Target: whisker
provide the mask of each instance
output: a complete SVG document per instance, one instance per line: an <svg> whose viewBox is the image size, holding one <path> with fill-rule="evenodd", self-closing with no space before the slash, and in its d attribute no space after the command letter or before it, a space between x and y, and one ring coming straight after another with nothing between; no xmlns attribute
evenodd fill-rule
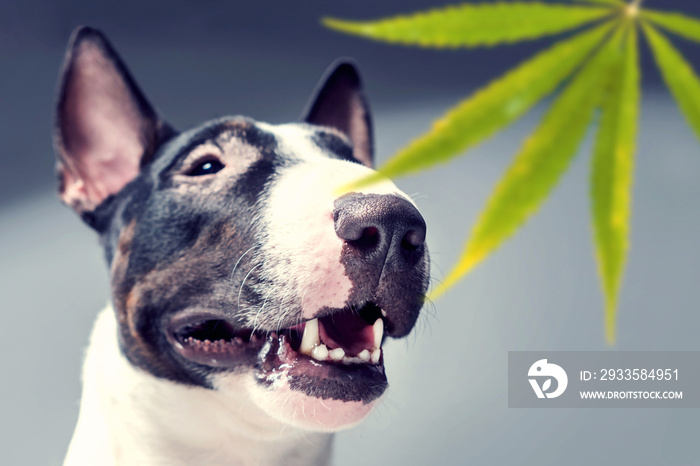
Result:
<svg viewBox="0 0 700 466"><path fill-rule="evenodd" d="M232 280L235 272L237 268L244 256L257 247L253 246L250 248L241 255L235 265L230 275L229 280Z"/></svg>
<svg viewBox="0 0 700 466"><path fill-rule="evenodd" d="M266 296L262 305L258 310L254 319L253 324L252 333L256 332L258 318L263 310L269 298L273 291L274 290L270 290L270 291Z"/></svg>
<svg viewBox="0 0 700 466"><path fill-rule="evenodd" d="M429 197L427 194L418 192L419 193L414 193L409 195L408 197L413 200L424 199L428 199Z"/></svg>
<svg viewBox="0 0 700 466"><path fill-rule="evenodd" d="M240 301L244 285L250 275L254 270L260 266L260 264L259 264L255 266L251 268L251 269L245 277L242 283L241 284L238 295L237 304L237 309L239 313L240 311Z"/></svg>

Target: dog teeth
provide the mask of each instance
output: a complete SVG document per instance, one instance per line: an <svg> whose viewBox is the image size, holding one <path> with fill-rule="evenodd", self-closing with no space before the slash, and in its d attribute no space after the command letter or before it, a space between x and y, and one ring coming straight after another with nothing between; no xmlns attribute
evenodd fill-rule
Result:
<svg viewBox="0 0 700 466"><path fill-rule="evenodd" d="M342 360L343 359L345 355L345 351L341 348L337 348L335 349L334 349L329 352L329 356L332 360L337 362Z"/></svg>
<svg viewBox="0 0 700 466"><path fill-rule="evenodd" d="M314 359L321 361L325 361L328 358L329 352L326 346L322 344L318 346L317 346L312 350L311 355Z"/></svg>
<svg viewBox="0 0 700 466"><path fill-rule="evenodd" d="M318 319L313 319L306 322L298 352L304 354L318 361L324 362L328 361L337 362L341 362L344 364L362 364L369 363L378 364L381 356L381 347L384 331L384 323L382 318L377 319L372 327L373 341L373 347L364 349L355 356L346 355L345 349L341 348L330 349L320 341L319 324Z"/></svg>
<svg viewBox="0 0 700 466"><path fill-rule="evenodd" d="M374 348L377 349L381 347L382 340L384 331L384 326L383 319L379 318L375 321L373 326L374 342Z"/></svg>
<svg viewBox="0 0 700 466"><path fill-rule="evenodd" d="M320 344L320 341L318 325L318 319L312 319L314 320L307 321L305 326L301 344L300 347L300 352L304 354L310 355L313 349Z"/></svg>
<svg viewBox="0 0 700 466"><path fill-rule="evenodd" d="M357 357L363 362L368 362L370 359L370 354L369 350L365 349L359 353Z"/></svg>

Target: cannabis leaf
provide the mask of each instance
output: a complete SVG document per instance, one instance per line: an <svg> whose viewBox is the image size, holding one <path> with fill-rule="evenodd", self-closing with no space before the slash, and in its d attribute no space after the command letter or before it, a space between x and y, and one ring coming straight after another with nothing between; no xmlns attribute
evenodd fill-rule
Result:
<svg viewBox="0 0 700 466"><path fill-rule="evenodd" d="M579 30L571 37L561 40L488 84L450 110L425 133L400 150L373 175L353 183L354 187L370 184L385 176L395 177L423 171L462 155L520 118L545 97L562 88L537 128L525 141L485 206L457 263L430 297L434 299L444 293L516 232L539 208L552 191L576 155L589 127L599 114L591 168L591 210L594 241L605 302L605 329L608 342L614 342L616 330L616 309L629 245L634 159L641 97L638 31L644 32L666 83L691 128L700 139L700 80L692 67L661 30L670 32L690 41L700 42L700 20L680 13L651 10L640 7L643 0L578 0L575 5L562 0L562 4L525 1L487 3L469 3L372 21L352 21L328 18L322 21L328 28L383 42L431 48L468 48L509 44Z"/></svg>

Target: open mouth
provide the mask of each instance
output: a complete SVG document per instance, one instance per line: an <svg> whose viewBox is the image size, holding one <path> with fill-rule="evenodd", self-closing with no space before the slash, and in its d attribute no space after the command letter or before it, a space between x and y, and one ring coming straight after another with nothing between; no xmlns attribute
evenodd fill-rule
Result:
<svg viewBox="0 0 700 466"><path fill-rule="evenodd" d="M376 304L369 302L359 308L347 308L280 330L237 329L227 320L202 316L192 316L181 320L171 327L170 339L177 352L187 359L196 363L219 368L234 368L244 366L254 366L257 370L258 381L269 383L283 371L288 377L292 386L320 398L349 399L368 402L382 394L387 385L383 367L382 346L385 322L381 310ZM363 386L372 388L364 390Z"/></svg>

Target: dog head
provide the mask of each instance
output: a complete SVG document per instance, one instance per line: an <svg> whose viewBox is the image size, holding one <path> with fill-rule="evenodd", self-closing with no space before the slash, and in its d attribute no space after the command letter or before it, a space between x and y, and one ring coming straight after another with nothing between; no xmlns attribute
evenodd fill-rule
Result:
<svg viewBox="0 0 700 466"><path fill-rule="evenodd" d="M339 63L326 74L299 124L272 125L237 116L217 119L179 133L157 115L103 34L90 28L76 30L67 51L60 83L55 132L61 198L98 232L111 272L112 298L118 324L120 349L130 363L156 377L219 392L246 390L253 402L275 419L307 429L332 431L352 425L364 417L387 387L381 346L385 337L401 338L411 331L422 307L430 273L424 221L409 198L387 180L361 191L341 193L339 188L372 172L372 135L370 114L355 67L349 62Z"/></svg>

